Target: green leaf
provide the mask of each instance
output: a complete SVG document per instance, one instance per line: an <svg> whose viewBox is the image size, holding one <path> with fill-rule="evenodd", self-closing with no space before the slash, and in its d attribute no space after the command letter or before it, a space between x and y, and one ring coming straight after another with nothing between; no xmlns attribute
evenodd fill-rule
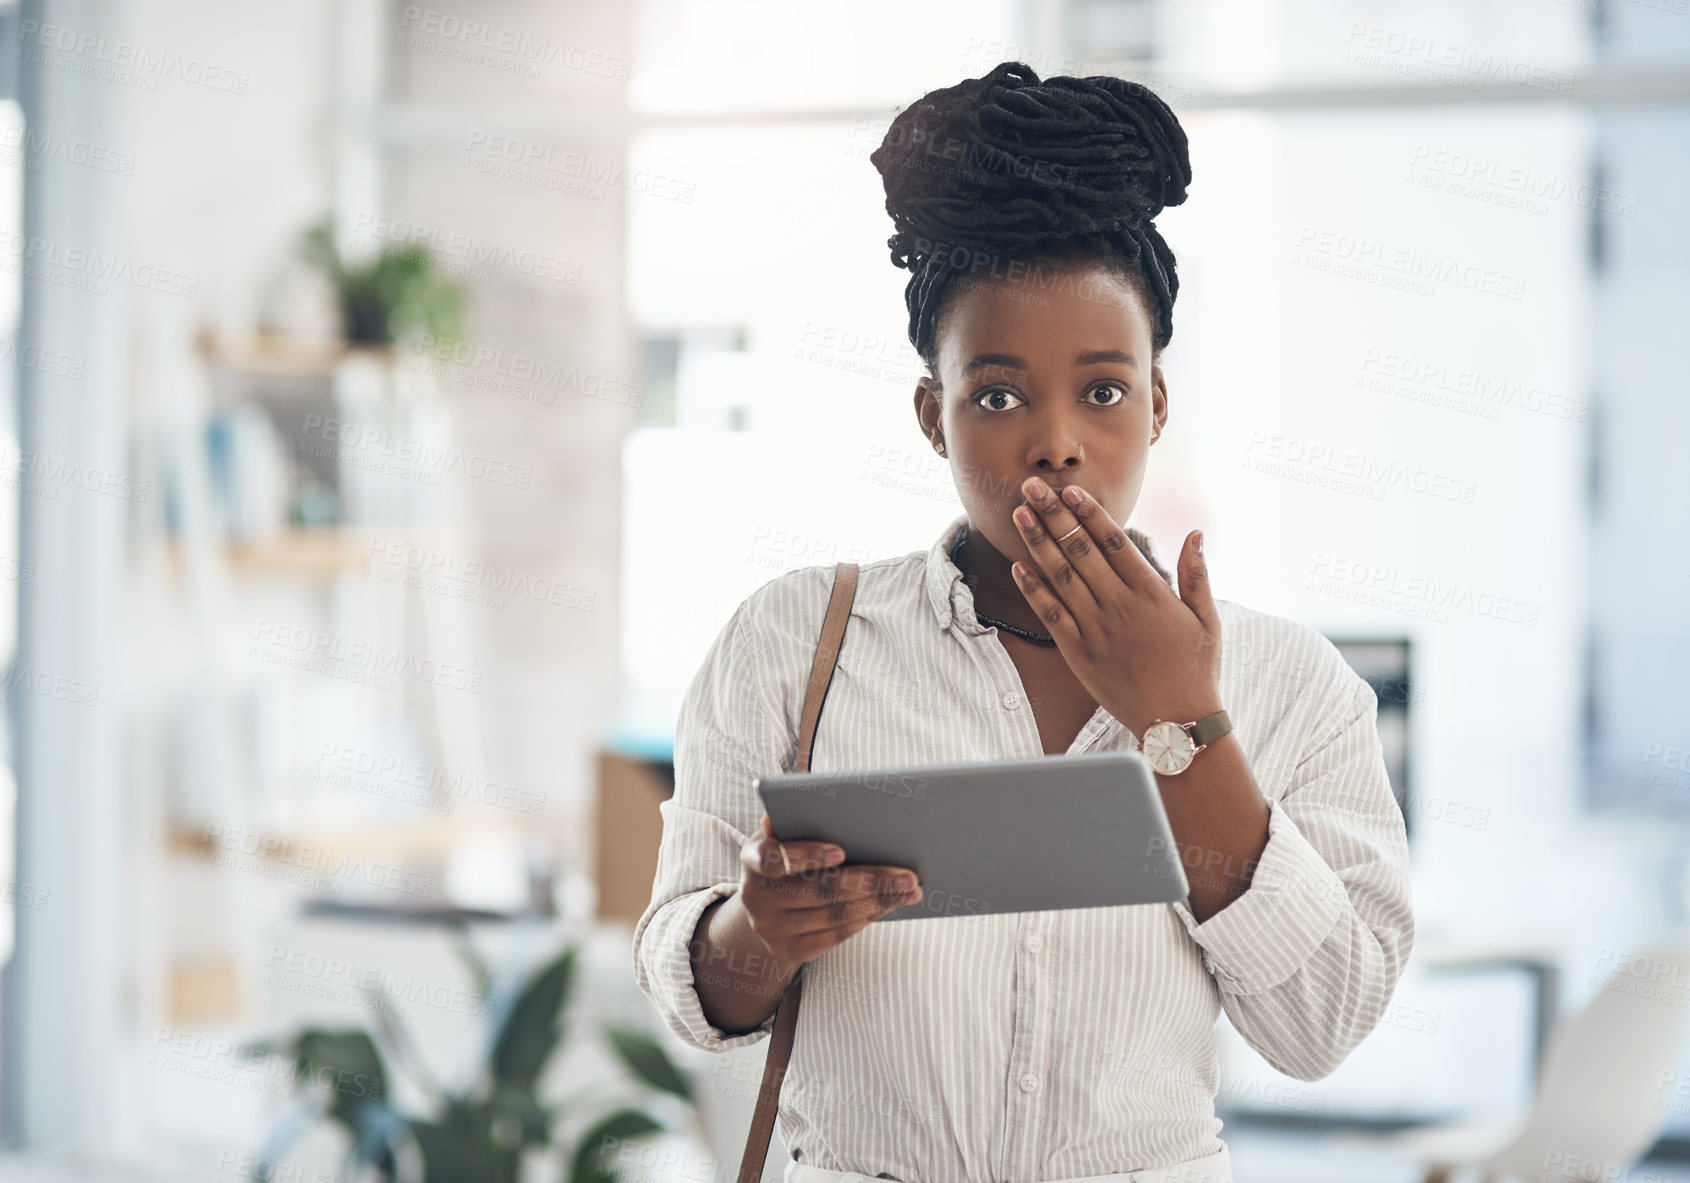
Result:
<svg viewBox="0 0 1690 1183"><path fill-rule="evenodd" d="M368 1034L362 1030L334 1031L310 1028L301 1032L293 1042L295 1080L329 1090L328 1116L357 1130L360 1108L371 1102L382 1102L387 1096L384 1067L378 1050Z"/></svg>
<svg viewBox="0 0 1690 1183"><path fill-rule="evenodd" d="M497 1089L482 1107L481 1117L488 1140L494 1145L508 1149L547 1143L550 1135L550 1120L548 1114L529 1090L505 1087Z"/></svg>
<svg viewBox="0 0 1690 1183"><path fill-rule="evenodd" d="M647 1137L665 1128L650 1115L640 1110L624 1109L612 1113L588 1128L582 1135L574 1153L568 1183L615 1183L617 1176L614 1170L604 1166L604 1159L619 1148L617 1142Z"/></svg>
<svg viewBox="0 0 1690 1183"><path fill-rule="evenodd" d="M474 1124L413 1122L411 1127L425 1162L425 1183L517 1183L519 1159L516 1154L503 1152L487 1143Z"/></svg>
<svg viewBox="0 0 1690 1183"><path fill-rule="evenodd" d="M382 1100L372 1100L361 1104L357 1110L357 1123L350 1163L353 1167L375 1166L385 1178L392 1178L396 1169L394 1146L403 1140L409 1129L411 1123Z"/></svg>
<svg viewBox="0 0 1690 1183"><path fill-rule="evenodd" d="M495 1038L490 1059L495 1088L532 1089L547 1059L560 1041L563 1031L562 1011L572 992L576 971L576 948L571 946L529 979L511 1007Z"/></svg>
<svg viewBox="0 0 1690 1183"><path fill-rule="evenodd" d="M606 1035L614 1049L625 1065L642 1081L651 1087L691 1102L695 1099L692 1081L683 1074L657 1042L646 1032L630 1028L614 1027L606 1030Z"/></svg>

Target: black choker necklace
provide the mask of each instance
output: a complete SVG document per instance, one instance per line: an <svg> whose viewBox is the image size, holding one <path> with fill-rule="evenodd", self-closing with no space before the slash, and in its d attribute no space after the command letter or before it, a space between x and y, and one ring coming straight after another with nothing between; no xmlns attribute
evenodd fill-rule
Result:
<svg viewBox="0 0 1690 1183"><path fill-rule="evenodd" d="M997 620L976 611L977 619L983 624L1009 632L1031 642L1048 646L1056 646L1055 638L1049 634L1025 630L1002 621ZM967 528L964 527L950 551L950 558L954 565L961 566L957 562L957 557L961 552L967 536Z"/></svg>

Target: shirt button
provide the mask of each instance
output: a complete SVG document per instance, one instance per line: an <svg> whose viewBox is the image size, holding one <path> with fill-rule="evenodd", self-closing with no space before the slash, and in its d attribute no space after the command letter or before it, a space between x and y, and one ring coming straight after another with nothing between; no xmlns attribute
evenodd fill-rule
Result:
<svg viewBox="0 0 1690 1183"><path fill-rule="evenodd" d="M1012 710L1018 709L1021 703L1021 696L1016 692L1011 691L1004 694L1001 701L1005 709Z"/></svg>
<svg viewBox="0 0 1690 1183"><path fill-rule="evenodd" d="M1038 934L1033 934L1026 939L1025 946L1026 950L1030 953L1038 953L1042 947L1042 939Z"/></svg>
<svg viewBox="0 0 1690 1183"><path fill-rule="evenodd" d="M1039 1080L1034 1074L1026 1074L1021 1079L1020 1085L1023 1091L1030 1093L1036 1090L1039 1086Z"/></svg>

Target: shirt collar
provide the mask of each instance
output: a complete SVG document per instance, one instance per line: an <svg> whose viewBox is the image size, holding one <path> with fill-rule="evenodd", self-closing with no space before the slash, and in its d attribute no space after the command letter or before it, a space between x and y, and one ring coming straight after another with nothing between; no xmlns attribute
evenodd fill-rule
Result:
<svg viewBox="0 0 1690 1183"><path fill-rule="evenodd" d="M968 525L968 514L962 513L951 520L927 552L925 580L926 591L937 622L942 629L956 624L968 633L979 634L987 631L987 626L980 624L974 613L972 589L963 581L962 571L949 559L949 551L959 535ZM1176 590L1174 579L1158 559L1152 540L1138 528L1128 526L1125 531L1150 564L1171 588Z"/></svg>
<svg viewBox="0 0 1690 1183"><path fill-rule="evenodd" d="M962 571L949 559L949 551L959 535L968 525L968 514L962 513L951 520L928 550L925 582L928 597L940 628L949 628L955 622L970 632L985 632L975 617L972 605L972 591L963 581ZM966 606L959 609L958 601L966 597Z"/></svg>

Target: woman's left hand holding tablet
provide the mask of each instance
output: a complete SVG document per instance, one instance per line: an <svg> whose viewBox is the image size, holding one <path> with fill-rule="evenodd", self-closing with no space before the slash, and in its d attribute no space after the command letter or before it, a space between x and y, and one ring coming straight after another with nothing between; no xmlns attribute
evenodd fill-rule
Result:
<svg viewBox="0 0 1690 1183"><path fill-rule="evenodd" d="M1053 637L1068 666L1100 705L1138 736L1157 718L1182 722L1200 719L1222 708L1217 686L1222 626L1212 594L1199 530L1187 535L1177 566L1178 593L1171 589L1101 504L1077 485L1069 485L1059 494L1034 477L1021 486L1027 502L1014 511L1015 524L1037 567L1033 571L1018 563L1014 575L1025 597Z"/></svg>

